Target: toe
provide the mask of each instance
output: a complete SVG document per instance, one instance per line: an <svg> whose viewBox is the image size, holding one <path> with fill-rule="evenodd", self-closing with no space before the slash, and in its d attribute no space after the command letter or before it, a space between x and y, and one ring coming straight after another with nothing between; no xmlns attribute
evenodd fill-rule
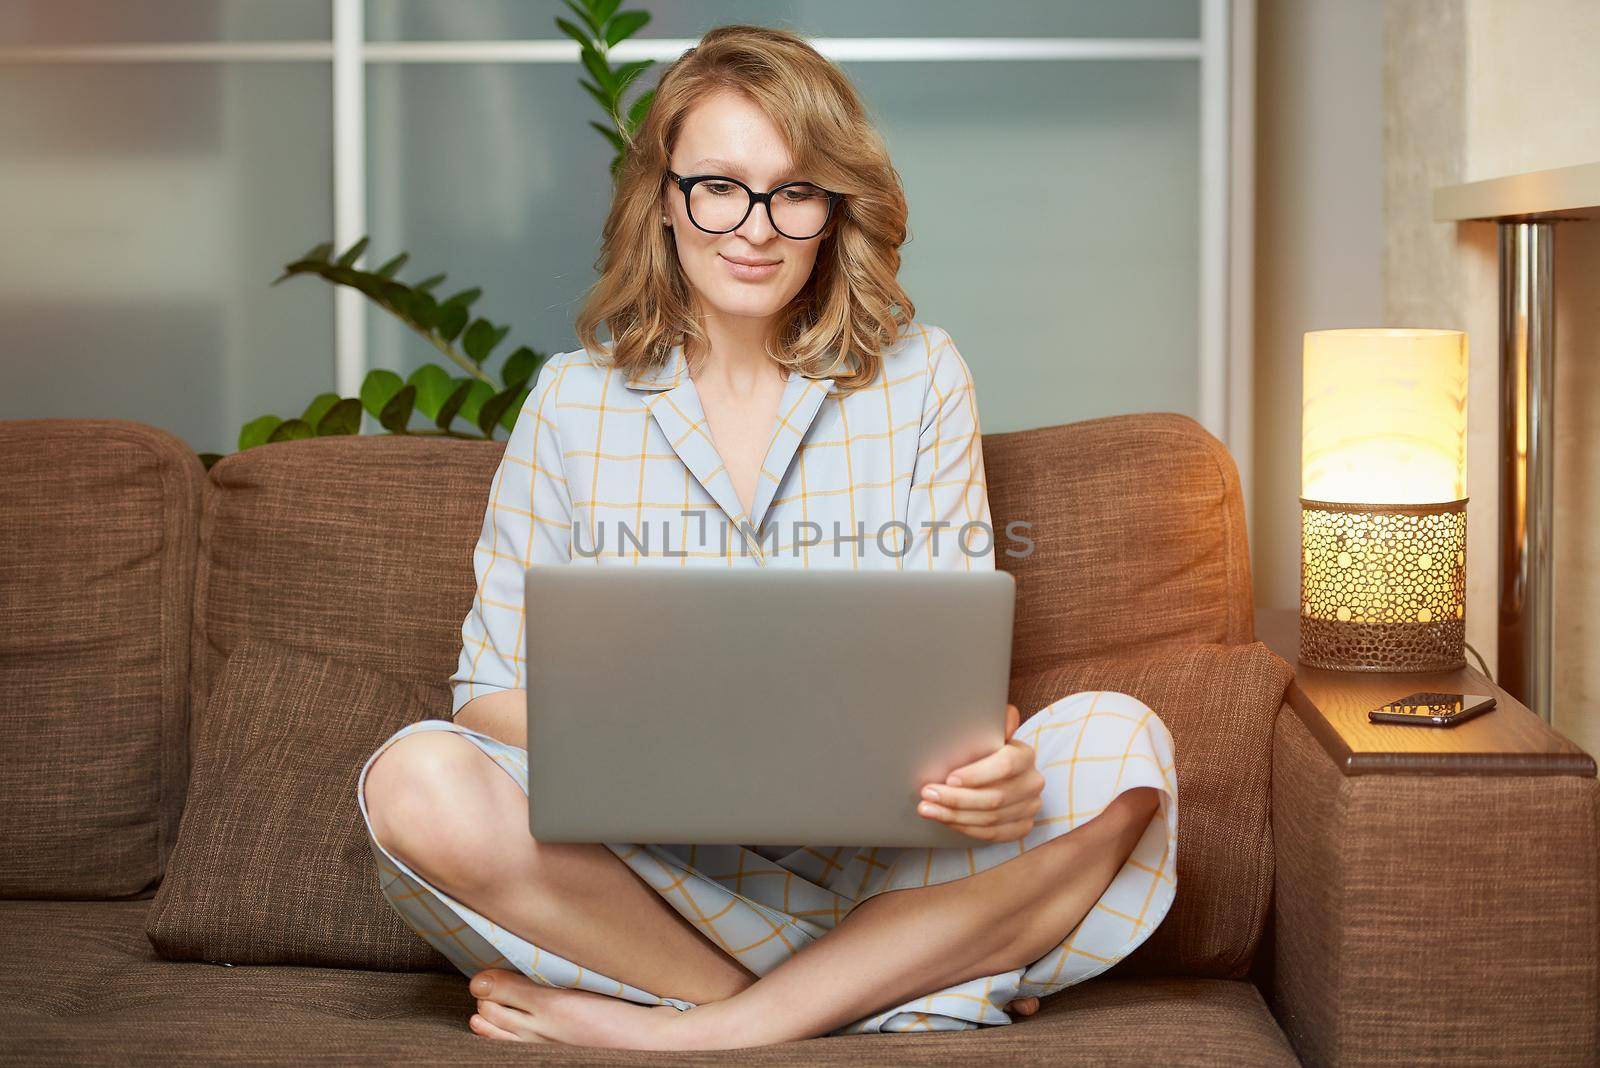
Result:
<svg viewBox="0 0 1600 1068"><path fill-rule="evenodd" d="M469 989L474 996L481 997L487 996L492 992L497 980L508 975L506 971L499 969L486 969L474 974L469 983Z"/></svg>
<svg viewBox="0 0 1600 1068"><path fill-rule="evenodd" d="M492 1023L479 1014L474 1014L468 1021L469 1029L481 1036L499 1040L516 1040L516 1036Z"/></svg>
<svg viewBox="0 0 1600 1068"><path fill-rule="evenodd" d="M476 974L470 984L469 989L474 996L522 1009L530 1009L536 1002L538 985L527 977L519 973L496 969L489 969Z"/></svg>
<svg viewBox="0 0 1600 1068"><path fill-rule="evenodd" d="M480 999L477 1004L479 1017L496 1029L512 1039L527 1042L536 1042L544 1040L535 1027L534 1018L527 1012L494 1000Z"/></svg>

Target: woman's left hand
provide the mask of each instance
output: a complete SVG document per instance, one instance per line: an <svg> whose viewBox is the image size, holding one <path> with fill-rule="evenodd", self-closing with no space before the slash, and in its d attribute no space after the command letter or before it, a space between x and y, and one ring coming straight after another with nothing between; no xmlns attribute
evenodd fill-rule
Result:
<svg viewBox="0 0 1600 1068"><path fill-rule="evenodd" d="M1012 738L1022 721L1016 705L1008 704L1004 746L991 754L951 772L944 783L926 785L917 811L926 818L936 819L969 836L989 842L1006 842L1021 839L1032 829L1035 814L1039 811L1045 778L1035 767L1034 748Z"/></svg>

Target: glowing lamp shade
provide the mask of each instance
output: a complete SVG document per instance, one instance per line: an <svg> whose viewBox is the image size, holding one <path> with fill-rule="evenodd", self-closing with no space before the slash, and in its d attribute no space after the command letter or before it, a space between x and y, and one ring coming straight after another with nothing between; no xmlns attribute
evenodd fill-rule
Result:
<svg viewBox="0 0 1600 1068"><path fill-rule="evenodd" d="M1466 516L1465 461L1468 361L1464 332L1425 329L1340 329L1305 334L1302 440L1302 530L1301 663L1345 670L1404 671L1443 670L1464 665L1465 551Z"/></svg>

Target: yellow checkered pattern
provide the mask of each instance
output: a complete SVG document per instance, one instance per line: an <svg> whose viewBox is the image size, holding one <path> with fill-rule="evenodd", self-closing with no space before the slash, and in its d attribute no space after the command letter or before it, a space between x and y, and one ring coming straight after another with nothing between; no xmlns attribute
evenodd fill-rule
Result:
<svg viewBox="0 0 1600 1068"><path fill-rule="evenodd" d="M630 375L598 364L585 349L555 355L541 367L491 483L483 526L473 554L477 589L462 631L462 648L453 683L452 715L475 696L525 685L523 584L526 568L569 563L662 566L993 569L997 544L991 526L972 374L948 334L940 328L914 322L886 353L877 385L841 398L832 379L788 378L748 516L714 442L680 344L660 366Z"/></svg>
<svg viewBox="0 0 1600 1068"><path fill-rule="evenodd" d="M1160 807L1132 853L1088 914L1055 948L1025 967L953 984L838 1028L832 1034L965 1029L1012 1022L1004 1007L1015 998L1048 995L1105 971L1143 942L1168 913L1176 890L1177 792L1171 734L1152 709L1130 695L1113 691L1083 691L1058 700L1026 720L1016 735L1035 750L1035 765L1045 778L1041 810L1023 840L962 848L798 846L788 850L737 845L609 844L605 845L716 946L761 977L842 921L859 904L884 891L935 885L992 868L1089 821L1122 791L1145 785L1159 790ZM439 891L371 838L384 895L408 924L469 976L488 966L517 970L544 985L603 993L643 1004L693 1008L693 1003L639 989L550 952ZM366 764L411 732L451 730L477 745L527 792L527 752L455 723L431 719L402 728ZM365 767L357 790L365 819Z"/></svg>

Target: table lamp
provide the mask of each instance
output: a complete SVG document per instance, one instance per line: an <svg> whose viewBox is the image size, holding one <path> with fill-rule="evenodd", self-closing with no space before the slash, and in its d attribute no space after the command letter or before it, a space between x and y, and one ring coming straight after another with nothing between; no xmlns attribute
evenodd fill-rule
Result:
<svg viewBox="0 0 1600 1068"><path fill-rule="evenodd" d="M1299 659L1302 665L1353 671L1436 671L1464 667L1465 549L1466 528L1465 451L1468 368L1465 333L1439 329L1335 329L1305 333L1302 444L1302 568Z"/></svg>

